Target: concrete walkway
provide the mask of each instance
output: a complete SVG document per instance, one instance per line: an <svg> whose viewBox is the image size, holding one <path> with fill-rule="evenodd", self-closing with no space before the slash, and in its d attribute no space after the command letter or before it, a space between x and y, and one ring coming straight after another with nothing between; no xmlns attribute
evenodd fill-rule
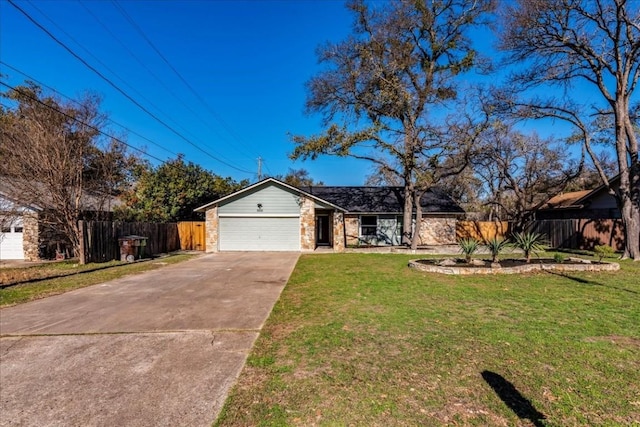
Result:
<svg viewBox="0 0 640 427"><path fill-rule="evenodd" d="M0 310L0 426L62 425L79 426L209 426L215 419L230 389L244 365L247 355L295 265L299 255L295 253L225 253L202 256L190 261L21 305Z"/></svg>

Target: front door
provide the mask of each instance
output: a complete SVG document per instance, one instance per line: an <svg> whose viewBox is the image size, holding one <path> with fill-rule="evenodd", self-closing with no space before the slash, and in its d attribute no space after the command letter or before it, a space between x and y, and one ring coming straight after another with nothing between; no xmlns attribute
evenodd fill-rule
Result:
<svg viewBox="0 0 640 427"><path fill-rule="evenodd" d="M330 238L329 215L316 215L316 245L330 245Z"/></svg>

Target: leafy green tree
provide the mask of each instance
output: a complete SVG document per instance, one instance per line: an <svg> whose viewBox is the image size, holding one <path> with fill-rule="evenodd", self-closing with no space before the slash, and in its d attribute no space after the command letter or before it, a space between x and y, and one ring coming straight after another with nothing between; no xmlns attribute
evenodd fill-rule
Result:
<svg viewBox="0 0 640 427"><path fill-rule="evenodd" d="M186 163L181 155L176 158L166 162L154 168L147 164L139 166L134 173L136 181L134 187L122 195L126 206L118 210L118 218L122 220L152 222L170 222L202 219L202 214L195 213L194 209L207 203L231 193L247 185L247 181L236 182L231 177L223 178L191 162Z"/></svg>

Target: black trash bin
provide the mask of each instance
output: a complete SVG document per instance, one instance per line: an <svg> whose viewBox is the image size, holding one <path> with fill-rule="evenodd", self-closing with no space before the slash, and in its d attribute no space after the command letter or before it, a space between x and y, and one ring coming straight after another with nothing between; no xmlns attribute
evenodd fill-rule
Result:
<svg viewBox="0 0 640 427"><path fill-rule="evenodd" d="M129 235L118 238L119 244L121 257L121 261L133 262L137 259L144 258L146 254L145 251L148 237L133 235Z"/></svg>

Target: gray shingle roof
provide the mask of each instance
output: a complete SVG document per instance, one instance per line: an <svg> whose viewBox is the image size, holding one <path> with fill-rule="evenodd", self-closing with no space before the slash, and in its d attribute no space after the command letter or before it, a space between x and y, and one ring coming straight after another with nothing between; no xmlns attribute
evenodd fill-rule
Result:
<svg viewBox="0 0 640 427"><path fill-rule="evenodd" d="M321 199L343 208L348 212L375 213L399 213L403 212L404 198L403 187L346 187L324 186L314 186L312 187L301 187L302 190ZM448 195L439 188L433 188L425 193L420 201L424 213L456 213L463 214L464 210Z"/></svg>

